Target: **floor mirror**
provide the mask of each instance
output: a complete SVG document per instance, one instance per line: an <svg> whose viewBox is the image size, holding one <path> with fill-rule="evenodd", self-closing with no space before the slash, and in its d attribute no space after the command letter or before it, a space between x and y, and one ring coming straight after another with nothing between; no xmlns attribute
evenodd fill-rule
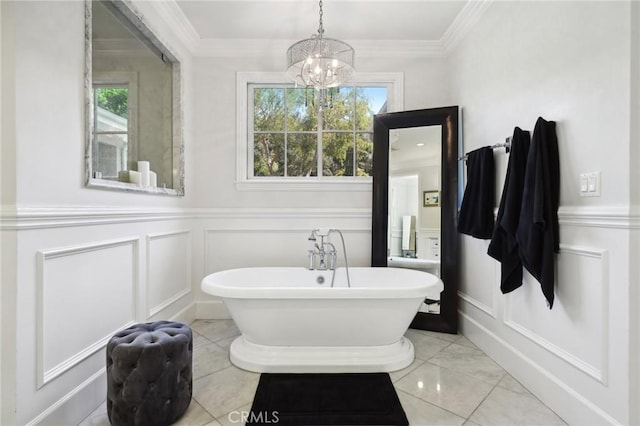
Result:
<svg viewBox="0 0 640 426"><path fill-rule="evenodd" d="M371 265L417 269L438 275L445 284L439 300L426 299L411 324L411 328L456 334L458 327L458 249L457 218L459 194L458 177L459 107L447 107L378 114L374 118L372 237Z"/></svg>

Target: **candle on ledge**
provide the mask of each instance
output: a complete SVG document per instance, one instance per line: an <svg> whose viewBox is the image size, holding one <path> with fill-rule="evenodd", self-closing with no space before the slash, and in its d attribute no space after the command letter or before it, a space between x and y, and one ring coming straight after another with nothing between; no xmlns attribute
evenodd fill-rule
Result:
<svg viewBox="0 0 640 426"><path fill-rule="evenodd" d="M149 186L149 179L150 165L149 161L139 161L137 162L138 170L139 174L140 172L140 177L142 186Z"/></svg>

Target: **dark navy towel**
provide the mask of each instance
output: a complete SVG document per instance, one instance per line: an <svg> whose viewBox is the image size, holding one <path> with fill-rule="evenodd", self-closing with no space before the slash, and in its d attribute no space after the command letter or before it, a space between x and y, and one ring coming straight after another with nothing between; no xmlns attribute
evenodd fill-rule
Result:
<svg viewBox="0 0 640 426"><path fill-rule="evenodd" d="M496 222L491 241L488 248L488 254L492 257L501 262L501 293L509 293L522 285L523 271L516 235L520 216L527 160L530 144L530 133L517 127L514 130L511 145L511 152Z"/></svg>
<svg viewBox="0 0 640 426"><path fill-rule="evenodd" d="M556 133L556 123L552 121L547 121L540 117L537 121L534 129L526 167L524 189L520 216L516 236L519 246L520 255L523 265L541 285L542 291L551 310L554 300L554 269L555 253L559 253L559 229L558 216L560 179L558 143Z"/></svg>
<svg viewBox="0 0 640 426"><path fill-rule="evenodd" d="M492 237L494 222L493 210L494 206L495 184L493 149L487 146L467 153L467 184L464 193L458 220L458 231L480 239L488 239Z"/></svg>

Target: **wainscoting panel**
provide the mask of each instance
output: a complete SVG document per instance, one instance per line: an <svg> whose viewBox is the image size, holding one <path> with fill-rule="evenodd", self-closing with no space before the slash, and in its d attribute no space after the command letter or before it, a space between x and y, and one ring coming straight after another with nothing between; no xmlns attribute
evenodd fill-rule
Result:
<svg viewBox="0 0 640 426"><path fill-rule="evenodd" d="M191 230L181 231L147 235L147 284L146 288L147 304L146 312L148 318L155 315L179 299L190 293L191 289L191 249L192 243Z"/></svg>
<svg viewBox="0 0 640 426"><path fill-rule="evenodd" d="M266 229L227 229L209 228L204 231L205 250L204 257L205 268L204 275L226 269L257 266L293 266L306 267L308 263L307 251L313 248L313 242L308 240L312 228ZM353 230L343 229L349 264L351 266L370 266L370 230ZM338 253L338 266L344 266L344 253L340 239L337 234L331 234L331 242L336 246Z"/></svg>
<svg viewBox="0 0 640 426"><path fill-rule="evenodd" d="M539 283L526 272L523 286L506 297L504 321L506 325L593 378L606 385L607 379L609 340L609 277L608 254L606 250L565 245L561 245L561 251L557 258L557 270L556 293L553 309L549 310L542 295Z"/></svg>
<svg viewBox="0 0 640 426"><path fill-rule="evenodd" d="M136 312L139 259L139 239L134 237L38 251L37 289L37 385L41 387L101 349L116 330L135 322Z"/></svg>
<svg viewBox="0 0 640 426"><path fill-rule="evenodd" d="M460 264L465 266L460 268L460 288L458 294L463 302L465 302L487 315L496 318L497 314L497 302L496 298L499 291L499 266L490 256L486 254L488 246L488 240L480 240L465 235L461 237L461 245L460 254L461 260Z"/></svg>

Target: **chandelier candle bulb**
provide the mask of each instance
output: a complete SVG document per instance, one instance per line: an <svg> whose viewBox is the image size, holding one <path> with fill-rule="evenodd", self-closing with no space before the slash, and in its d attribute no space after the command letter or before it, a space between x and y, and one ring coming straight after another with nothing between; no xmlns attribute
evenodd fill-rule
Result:
<svg viewBox="0 0 640 426"><path fill-rule="evenodd" d="M355 51L350 45L340 40L324 37L323 18L323 3L319 1L319 27L317 33L306 39L294 43L287 51L287 74L296 84L301 83L309 87L314 87L317 91L339 86L349 80L355 71L354 65Z"/></svg>
<svg viewBox="0 0 640 426"><path fill-rule="evenodd" d="M149 179L150 165L149 161L138 161L137 163L138 169L139 174L140 172L141 178L141 182L142 186L149 186Z"/></svg>

